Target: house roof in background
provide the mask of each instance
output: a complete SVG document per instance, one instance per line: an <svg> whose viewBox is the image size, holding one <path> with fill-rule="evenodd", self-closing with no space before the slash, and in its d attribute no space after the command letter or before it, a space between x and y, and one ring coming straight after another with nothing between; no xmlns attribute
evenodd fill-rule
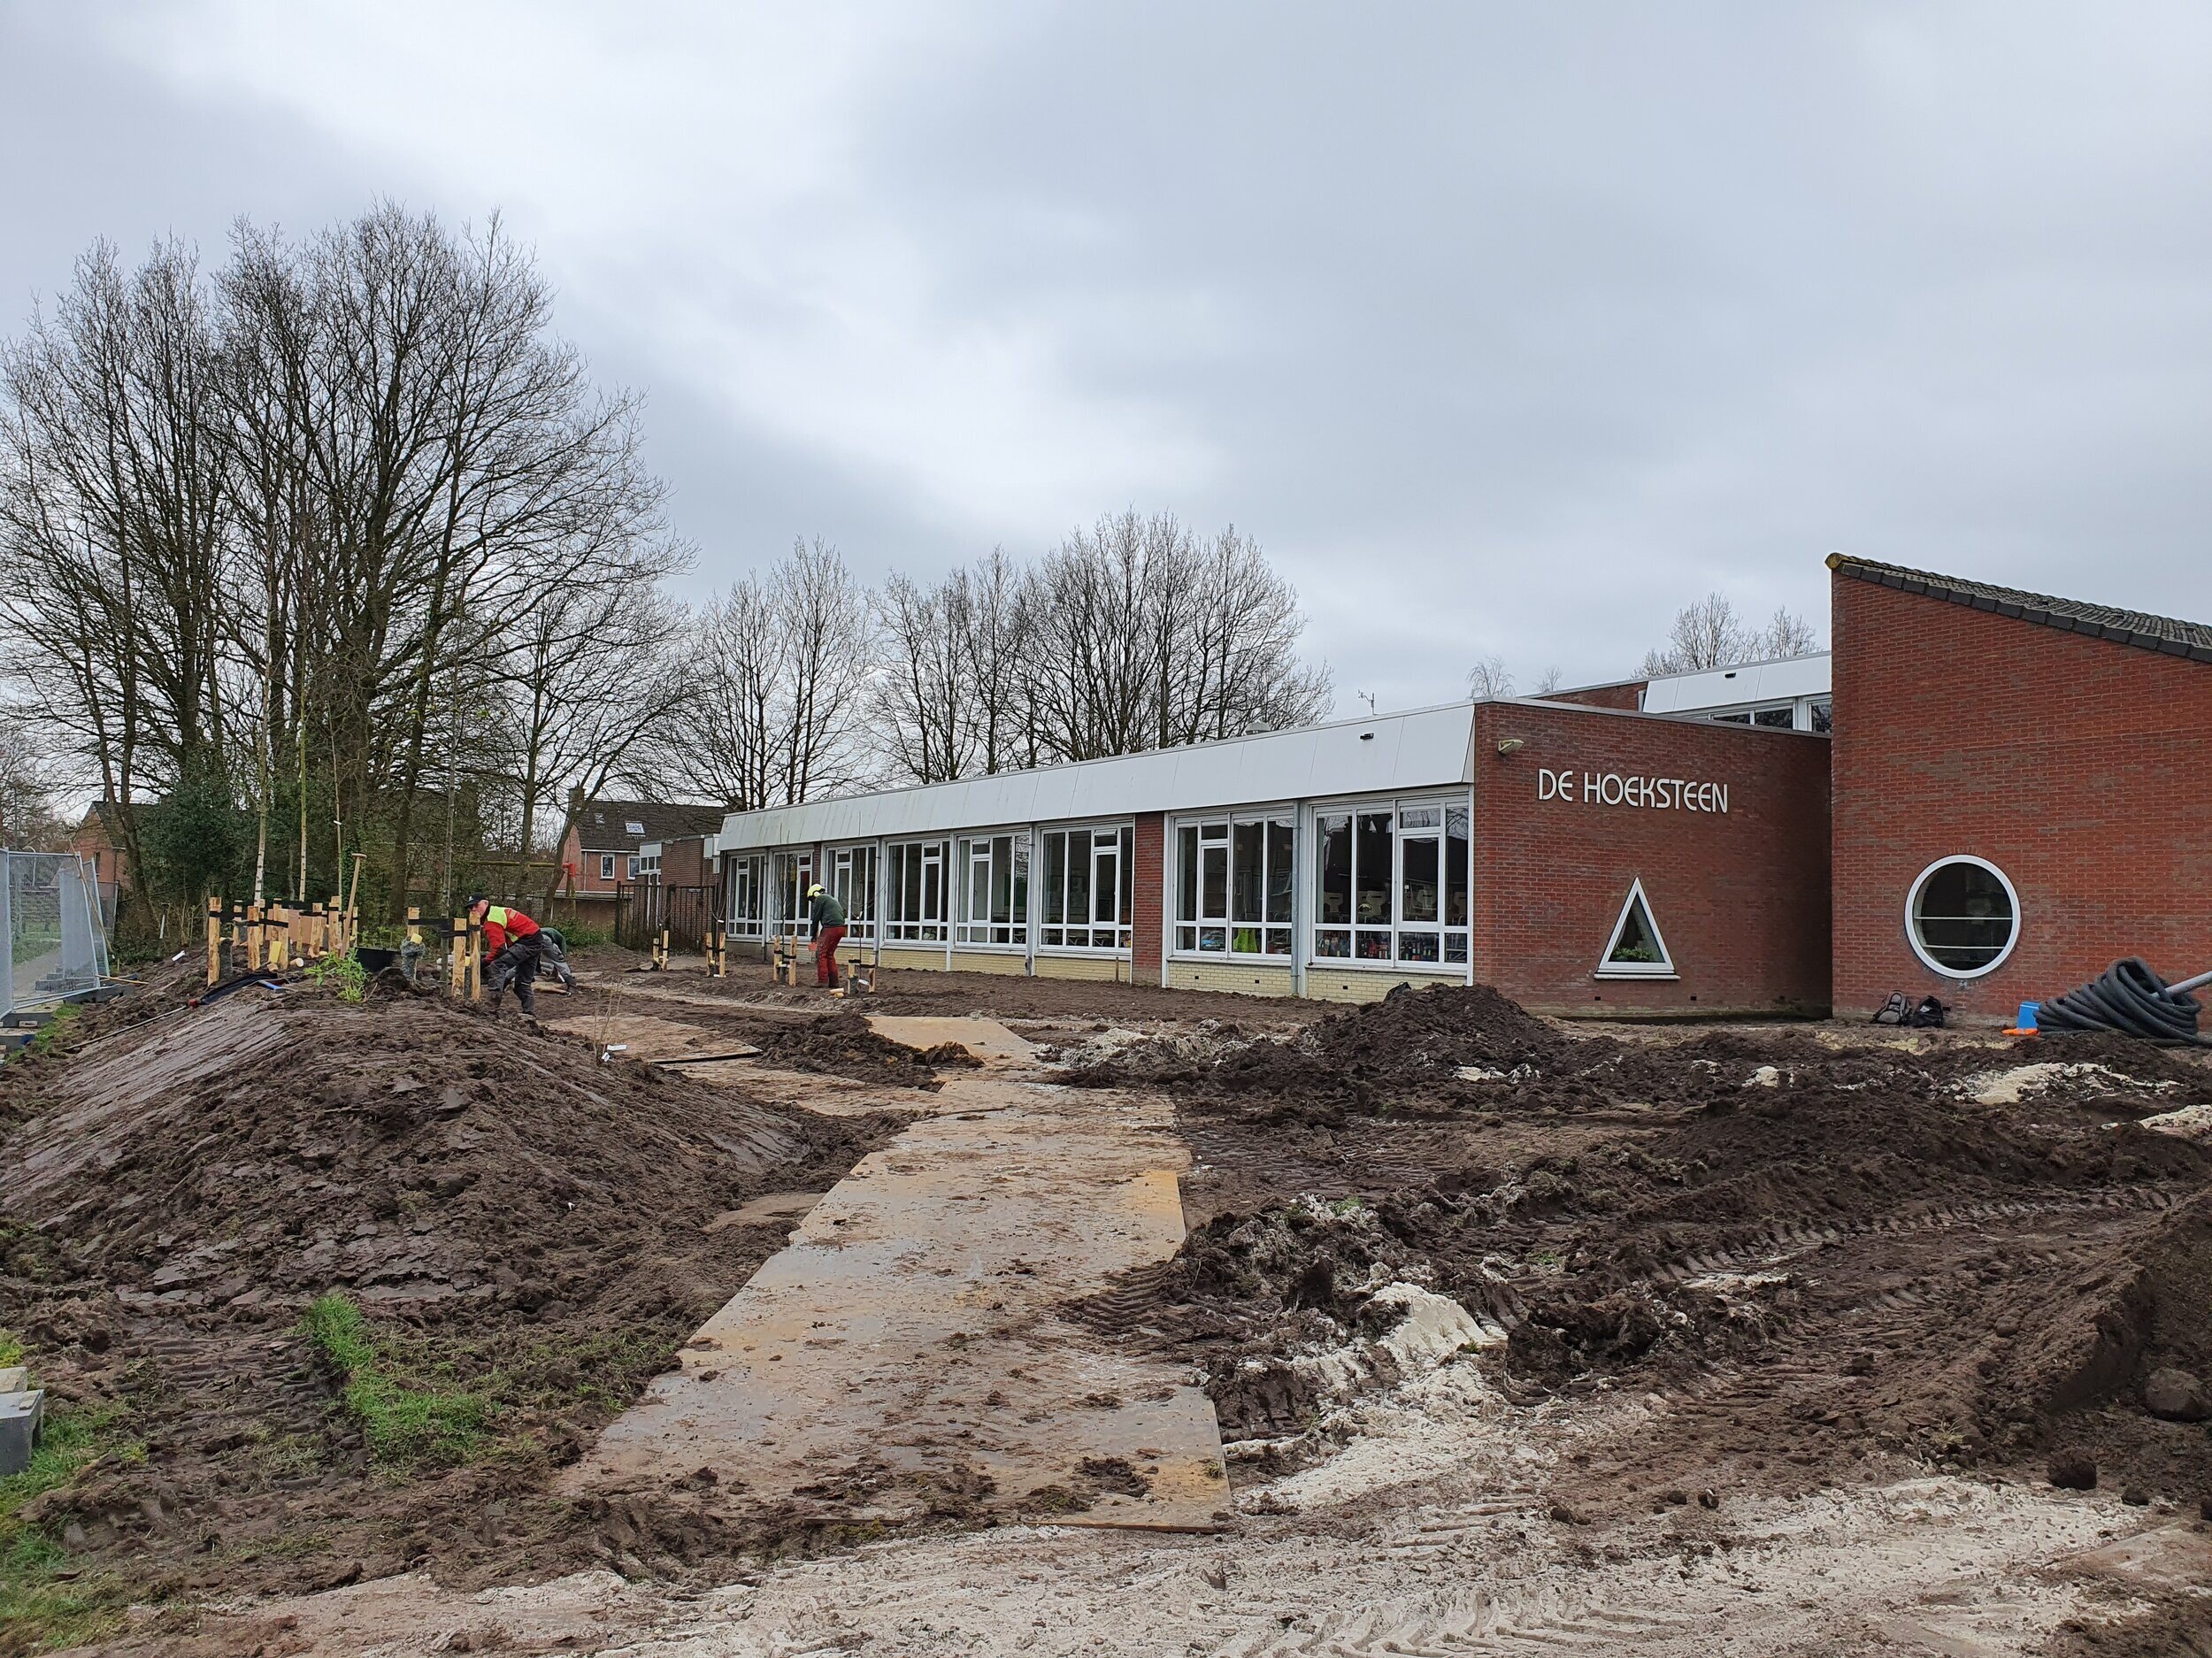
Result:
<svg viewBox="0 0 2212 1658"><path fill-rule="evenodd" d="M577 822L580 850L588 853L635 853L643 843L712 833L721 826L726 810L718 806L604 799L587 801Z"/></svg>
<svg viewBox="0 0 2212 1658"><path fill-rule="evenodd" d="M1960 578L1886 564L1837 553L1828 557L1828 567L1839 574L1903 592L1932 597L1978 610L2165 654L2212 663L2212 626L2009 588Z"/></svg>

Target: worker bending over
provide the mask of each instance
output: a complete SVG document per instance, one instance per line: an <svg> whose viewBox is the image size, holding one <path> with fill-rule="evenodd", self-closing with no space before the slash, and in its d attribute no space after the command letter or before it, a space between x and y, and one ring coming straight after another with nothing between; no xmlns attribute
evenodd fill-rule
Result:
<svg viewBox="0 0 2212 1658"><path fill-rule="evenodd" d="M815 933L815 951L818 967L818 986L833 986L838 983L836 953L847 933L845 911L838 900L818 883L809 887L810 917Z"/></svg>
<svg viewBox="0 0 2212 1658"><path fill-rule="evenodd" d="M541 948L541 976L550 978L568 990L574 990L578 982L566 959L565 936L557 927L541 926L537 934Z"/></svg>
<svg viewBox="0 0 2212 1658"><path fill-rule="evenodd" d="M494 904L480 894L470 899L469 917L482 928L487 953L486 988L489 994L492 1015L496 1017L503 994L511 983L525 1015L534 1019L534 986L542 956L539 925L519 910Z"/></svg>

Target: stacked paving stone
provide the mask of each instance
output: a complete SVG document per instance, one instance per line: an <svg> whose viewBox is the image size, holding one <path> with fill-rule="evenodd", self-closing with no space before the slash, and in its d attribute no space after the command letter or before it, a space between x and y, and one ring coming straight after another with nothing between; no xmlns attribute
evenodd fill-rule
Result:
<svg viewBox="0 0 2212 1658"><path fill-rule="evenodd" d="M28 1466L34 1447L42 1424L44 1390L29 1388L24 1366L0 1367L0 1478L19 1473Z"/></svg>

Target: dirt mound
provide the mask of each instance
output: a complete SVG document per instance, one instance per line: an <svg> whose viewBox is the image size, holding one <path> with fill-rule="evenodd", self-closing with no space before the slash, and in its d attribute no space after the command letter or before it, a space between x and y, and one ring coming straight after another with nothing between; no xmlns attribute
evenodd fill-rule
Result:
<svg viewBox="0 0 2212 1658"><path fill-rule="evenodd" d="M1549 1063L1573 1043L1489 986L1434 986L1418 990L1401 985L1379 1002L1329 1015L1292 1040L1267 1040L1224 1046L1210 1055L1168 1041L1133 1044L1105 1061L1074 1071L1070 1080L1089 1086L1153 1086L1196 1090L1238 1101L1263 1101L1264 1114L1278 1119L1312 1117L1338 1119L1349 1111L1367 1110L1409 1091L1444 1089L1456 1083L1461 1066L1511 1073L1517 1068Z"/></svg>
<svg viewBox="0 0 2212 1658"><path fill-rule="evenodd" d="M1299 1044L1260 1044L1190 1069L1178 1109L1203 1165L1186 1201L1204 1214L1212 1188L1236 1194L1234 1209L1197 1226L1167 1271L1070 1310L1098 1327L1148 1331L1206 1367L1228 1435L1265 1437L1305 1410L1291 1362L1348 1337L1378 1280L1423 1283L1510 1332L1498 1379L1513 1397L1632 1385L1688 1401L1653 1462L1700 1485L1739 1457L1769 1485L1830 1475L1867 1456L1901 1455L1964 1466L2079 1441L2127 1478L2192 1502L2212 1488L2212 1447L2200 1428L2154 1422L2133 1397L2149 1367L2170 1363L2212 1382L2203 1337L2212 1266L2203 1239L2212 1157L2203 1147L2135 1127L2132 1117L2205 1097L2212 1068L2136 1044L2068 1050L1941 1035L1903 1042L1778 1028L1576 1040L1485 993L1430 990L1330 1019Z"/></svg>
<svg viewBox="0 0 2212 1658"><path fill-rule="evenodd" d="M1379 1002L1331 1015L1293 1039L1194 1044L1171 1037L1135 1043L1070 1074L1078 1086L1164 1087L1222 1110L1273 1124L1310 1123L1335 1126L1361 1113L1405 1116L1470 1110L1578 1113L1610 1109L1729 1110L1755 1089L1932 1100L1958 1093L1968 1078L2033 1069L2017 1088L2040 1094L2062 1079L2061 1098L2110 1116L2139 1117L2212 1098L2212 1069L2193 1057L2120 1038L2032 1039L2008 1044L1951 1034L1924 1045L1876 1041L1845 1044L1786 1027L1636 1040L1571 1036L1531 1015L1489 986L1397 988Z"/></svg>
<svg viewBox="0 0 2212 1658"><path fill-rule="evenodd" d="M939 1069L971 1068L979 1063L965 1048L948 1042L924 1052L887 1039L871 1028L865 1017L853 1011L821 1015L800 1023L780 1020L750 1020L742 1026L747 1039L762 1050L761 1063L780 1068L928 1091L941 1087L936 1073Z"/></svg>
<svg viewBox="0 0 2212 1658"><path fill-rule="evenodd" d="M821 1190L895 1126L878 1117L816 1117L628 1060L601 1063L595 1045L429 997L373 995L359 1005L300 984L280 994L257 988L18 1067L0 1079L12 1127L0 1141L0 1184L10 1198L0 1235L0 1324L20 1335L56 1399L115 1436L118 1452L41 1500L36 1518L90 1571L165 1577L169 1590L309 1587L349 1571L372 1577L420 1559L455 1577L580 1562L586 1545L544 1489L549 1474L670 1362L676 1347L782 1240L784 1224L730 1224L728 1212L766 1191ZM334 1290L364 1311L395 1372L454 1412L453 1442L482 1443L478 1456L427 1455L396 1480L371 1427L336 1405L338 1376L300 1334L303 1308Z"/></svg>

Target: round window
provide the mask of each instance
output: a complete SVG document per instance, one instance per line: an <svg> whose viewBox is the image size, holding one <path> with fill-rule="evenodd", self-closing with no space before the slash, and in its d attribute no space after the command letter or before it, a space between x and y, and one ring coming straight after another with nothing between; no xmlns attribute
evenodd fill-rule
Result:
<svg viewBox="0 0 2212 1658"><path fill-rule="evenodd" d="M2012 951L2019 934L2019 905L2011 882L1995 865L1979 858L1962 856L1940 860L1924 870L1913 884L1907 902L1908 936L1917 956L1933 971L1953 979L1970 979L1988 973L2000 966Z"/></svg>

